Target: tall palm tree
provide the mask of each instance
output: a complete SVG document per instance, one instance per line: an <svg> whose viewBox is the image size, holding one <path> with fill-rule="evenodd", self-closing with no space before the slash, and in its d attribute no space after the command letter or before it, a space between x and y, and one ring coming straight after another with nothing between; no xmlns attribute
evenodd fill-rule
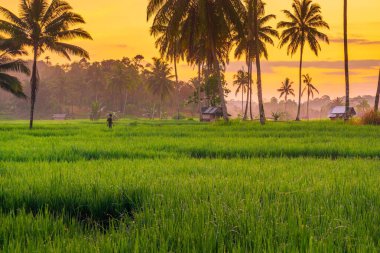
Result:
<svg viewBox="0 0 380 253"><path fill-rule="evenodd" d="M346 122L349 118L350 97L350 92L349 75L348 56L348 43L347 24L347 0L344 0L344 55L345 75L345 88L346 92L345 105L346 109L345 110L345 116L344 118Z"/></svg>
<svg viewBox="0 0 380 253"><path fill-rule="evenodd" d="M242 96L242 98L241 96L242 110L242 117L244 114L244 94L247 90L248 92L249 84L249 76L248 72L245 71L244 68L243 69L238 71L237 74L234 75L234 79L233 84L238 87L237 88L235 93L235 97L240 91Z"/></svg>
<svg viewBox="0 0 380 253"><path fill-rule="evenodd" d="M280 48L287 44L288 44L287 50L287 54L293 56L300 48L299 78L299 97L297 115L296 120L299 122L300 118L302 83L302 68L305 43L307 43L314 54L318 56L318 52L322 49L318 40L329 43L327 35L319 31L320 28L325 28L329 29L329 25L324 21L321 15L321 7L317 4L312 2L312 0L293 0L292 8L293 12L284 9L283 12L288 19L288 21L279 22L277 28L284 28L280 37Z"/></svg>
<svg viewBox="0 0 380 253"><path fill-rule="evenodd" d="M29 75L30 71L23 61L19 60L12 60L10 57L20 55L25 53L22 50L15 48L10 47L4 39L0 38L0 89L4 90L12 94L17 97L26 99L26 95L24 94L22 85L18 78L17 78L6 73L12 71L22 73Z"/></svg>
<svg viewBox="0 0 380 253"><path fill-rule="evenodd" d="M149 87L153 93L159 97L159 110L160 120L162 117L162 104L165 98L169 96L174 89L173 84L171 80L174 76L171 74L172 70L168 63L158 58L153 58L153 63L147 65L148 69L146 71L147 78Z"/></svg>
<svg viewBox="0 0 380 253"><path fill-rule="evenodd" d="M278 37L278 32L266 23L275 18L275 15L265 15L265 4L260 0L245 0L245 9L242 15L244 33L238 33L234 38L236 42L235 57L240 58L243 54L245 55L248 68L249 80L249 94L250 102L251 104L252 84L253 60L256 60L258 95L260 114L260 119L262 123L265 123L265 115L262 96L261 72L260 57L262 54L267 60L268 54L266 44L274 45L272 37ZM246 117L247 111L245 114L245 119Z"/></svg>
<svg viewBox="0 0 380 253"><path fill-rule="evenodd" d="M31 96L30 123L29 128L33 129L34 110L39 80L37 65L37 61L41 54L47 51L51 51L63 56L70 60L70 55L74 55L86 58L89 58L89 53L80 47L70 44L62 42L62 40L78 38L88 39L92 39L89 33L80 28L71 28L75 25L85 23L84 19L79 15L73 12L71 7L65 0L53 0L50 2L47 0L20 0L20 8L18 16L5 8L0 7L0 13L4 16L5 20L0 20L0 31L19 43L20 45L30 47L33 53L33 64L30 85L31 83Z"/></svg>
<svg viewBox="0 0 380 253"><path fill-rule="evenodd" d="M182 54L180 46L179 35L179 31L173 35L168 29L168 23L169 21L166 15L162 15L164 16L160 20L158 15L156 20L154 18L153 24L150 31L152 36L156 37L155 47L158 48L160 53L163 58L168 61L173 62L177 94L176 103L177 101L177 119L179 119L180 110L179 93L180 91L178 73L177 64Z"/></svg>
<svg viewBox="0 0 380 253"><path fill-rule="evenodd" d="M200 54L203 58L202 60L196 60L197 64L204 63L217 74L218 80L218 87L223 113L223 118L228 122L228 115L221 75L221 64L228 59L228 54L230 46L232 27L234 27L238 30L242 30L240 20L239 14L242 7L240 0L225 0L221 1L207 0L190 1L186 0L150 0L147 10L148 19L155 14L155 19L164 19L165 15L168 19L168 31L173 35L181 31L182 41L186 49L187 59L196 59L196 52ZM199 49L195 50L197 44Z"/></svg>
<svg viewBox="0 0 380 253"><path fill-rule="evenodd" d="M380 96L380 70L379 68L379 73L378 82L377 91L375 97L375 102L374 111L377 112L378 112Z"/></svg>
<svg viewBox="0 0 380 253"><path fill-rule="evenodd" d="M295 96L293 87L292 86L293 82L288 78L287 77L283 83L282 81L282 86L276 91L280 92L280 99L283 95L285 98L285 113L287 110L287 104L288 96L290 95Z"/></svg>
<svg viewBox="0 0 380 253"><path fill-rule="evenodd" d="M260 123L263 125L266 121L263 103L262 90L262 82L261 73L260 56L263 55L267 60L268 54L266 48L266 43L273 45L275 45L271 37L278 37L278 32L270 26L266 26L265 23L275 18L275 15L269 15L265 16L264 5L261 0L253 0L254 18L254 33L255 55L256 62L257 82L258 99L259 105Z"/></svg>
<svg viewBox="0 0 380 253"><path fill-rule="evenodd" d="M319 92L317 88L310 82L312 82L312 78L308 75L310 74L305 74L307 75L303 75L304 80L303 81L305 85L304 89L303 89L301 97L306 91L307 93L307 118L309 121L309 107L310 95L313 99L314 97L314 92L317 92L319 95Z"/></svg>

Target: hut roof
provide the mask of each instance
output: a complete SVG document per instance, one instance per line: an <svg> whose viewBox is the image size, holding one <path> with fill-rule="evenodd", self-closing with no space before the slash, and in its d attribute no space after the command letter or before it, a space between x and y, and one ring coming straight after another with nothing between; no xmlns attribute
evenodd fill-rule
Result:
<svg viewBox="0 0 380 253"><path fill-rule="evenodd" d="M338 106L334 107L330 113L331 114L344 114L346 111L346 107L344 106ZM356 113L353 107L349 107L349 109L351 112L352 113Z"/></svg>

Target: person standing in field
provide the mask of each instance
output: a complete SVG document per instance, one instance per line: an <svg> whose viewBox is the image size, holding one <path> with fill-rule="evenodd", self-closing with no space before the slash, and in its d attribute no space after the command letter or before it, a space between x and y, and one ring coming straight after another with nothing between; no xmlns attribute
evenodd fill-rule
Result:
<svg viewBox="0 0 380 253"><path fill-rule="evenodd" d="M107 124L110 129L112 129L113 125L113 115L110 113L107 118Z"/></svg>

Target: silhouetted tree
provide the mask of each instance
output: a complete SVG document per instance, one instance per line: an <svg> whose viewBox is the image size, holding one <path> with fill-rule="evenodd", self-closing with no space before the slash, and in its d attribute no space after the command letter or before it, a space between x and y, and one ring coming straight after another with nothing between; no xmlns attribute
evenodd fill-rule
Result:
<svg viewBox="0 0 380 253"><path fill-rule="evenodd" d="M329 25L324 21L321 15L321 8L318 4L312 3L312 0L293 0L292 7L293 11L283 10L283 12L290 21L283 21L278 23L278 28L284 28L280 37L280 48L287 44L288 44L287 51L288 54L293 55L300 49L299 78L299 90L298 107L296 120L300 120L301 99L302 85L302 74L303 54L306 41L315 55L322 49L318 41L319 40L329 43L328 36L317 29L324 28L329 29Z"/></svg>
<svg viewBox="0 0 380 253"><path fill-rule="evenodd" d="M31 48L33 53L33 63L31 79L31 95L30 99L31 103L30 114L30 130L33 126L34 110L38 86L39 77L37 67L37 61L40 55L47 50L49 50L70 59L70 54L80 56L85 58L89 58L88 52L77 46L61 42L62 40L78 38L88 39L92 39L89 33L80 28L70 29L74 25L85 23L83 18L72 11L72 7L65 1L61 0L52 0L49 4L48 0L29 0L31 1L20 0L20 7L19 16L4 8L0 7L0 12L6 19L0 21L0 30L13 40L20 44Z"/></svg>

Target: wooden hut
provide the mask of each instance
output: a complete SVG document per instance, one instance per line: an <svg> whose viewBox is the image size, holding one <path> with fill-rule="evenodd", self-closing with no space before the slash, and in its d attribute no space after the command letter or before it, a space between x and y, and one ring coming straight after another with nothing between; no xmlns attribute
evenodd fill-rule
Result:
<svg viewBox="0 0 380 253"><path fill-rule="evenodd" d="M201 120L205 122L209 122L214 121L222 117L223 116L223 112L221 107L203 107L202 110L202 115Z"/></svg>
<svg viewBox="0 0 380 253"><path fill-rule="evenodd" d="M346 107L344 106L335 106L331 111L329 115L329 117L331 120L342 119L345 117L346 111ZM350 118L356 115L356 112L354 108L353 107L349 107L349 118Z"/></svg>

